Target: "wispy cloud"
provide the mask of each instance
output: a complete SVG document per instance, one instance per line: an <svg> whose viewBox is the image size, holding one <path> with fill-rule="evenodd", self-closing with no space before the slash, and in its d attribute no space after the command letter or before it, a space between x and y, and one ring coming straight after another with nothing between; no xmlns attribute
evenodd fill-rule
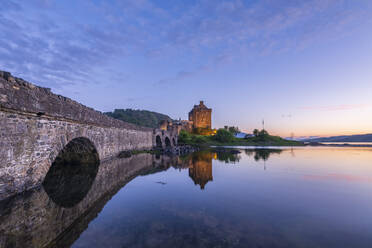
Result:
<svg viewBox="0 0 372 248"><path fill-rule="evenodd" d="M338 105L320 106L308 106L300 107L301 110L320 111L338 111L349 110L362 109L367 108L372 106L368 104L344 104L342 105Z"/></svg>
<svg viewBox="0 0 372 248"><path fill-rule="evenodd" d="M14 72L29 79L47 86L58 87L76 83L98 83L103 81L97 78L97 71L101 71L110 61L131 56L138 56L150 59L156 57L199 57L204 64L191 70L178 70L167 78L158 80L158 84L183 80L204 71L245 55L266 54L303 48L312 43L329 38L333 39L350 31L350 25L366 20L371 5L367 2L351 5L350 1L342 0L276 1L252 1L248 2L240 0L223 1L205 0L190 2L171 1L165 6L156 1L146 0L100 1L65 1L57 2L45 0L3 0L0 9L0 21L0 67Z"/></svg>
<svg viewBox="0 0 372 248"><path fill-rule="evenodd" d="M164 85L177 83L182 81L188 78L191 78L200 74L211 70L217 66L223 65L231 62L235 58L230 54L223 54L212 58L212 60L206 64L198 66L192 70L188 71L178 71L176 75L172 77L164 78L154 83L154 86Z"/></svg>

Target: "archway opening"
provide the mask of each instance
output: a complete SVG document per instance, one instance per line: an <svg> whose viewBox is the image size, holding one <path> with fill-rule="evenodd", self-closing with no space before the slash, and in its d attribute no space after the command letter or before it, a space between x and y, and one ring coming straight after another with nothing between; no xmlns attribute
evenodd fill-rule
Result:
<svg viewBox="0 0 372 248"><path fill-rule="evenodd" d="M84 199L92 186L98 171L99 165L99 156L93 143L89 139L81 137L80 138L76 138L69 142L59 153L49 170L42 184L47 194L57 205L67 208L74 206Z"/></svg>
<svg viewBox="0 0 372 248"><path fill-rule="evenodd" d="M165 139L165 144L167 148L171 147L171 142L169 138L167 136Z"/></svg>
<svg viewBox="0 0 372 248"><path fill-rule="evenodd" d="M173 145L174 146L176 146L176 142L175 138L172 139Z"/></svg>
<svg viewBox="0 0 372 248"><path fill-rule="evenodd" d="M157 135L156 138L156 147L158 148L162 148L163 147L161 139L159 135Z"/></svg>

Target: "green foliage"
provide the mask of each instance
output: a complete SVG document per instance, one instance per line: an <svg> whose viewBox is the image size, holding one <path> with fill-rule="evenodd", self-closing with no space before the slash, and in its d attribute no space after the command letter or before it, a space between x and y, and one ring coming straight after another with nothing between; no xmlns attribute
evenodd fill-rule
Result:
<svg viewBox="0 0 372 248"><path fill-rule="evenodd" d="M259 133L257 138L261 141L263 141L268 140L270 136L268 132L266 130L262 129Z"/></svg>
<svg viewBox="0 0 372 248"><path fill-rule="evenodd" d="M113 118L121 120L127 122L146 127L155 128L159 127L159 123L164 120L168 120L171 121L171 118L169 116L155 112L144 110L122 109L115 109L114 112L109 112L103 113Z"/></svg>
<svg viewBox="0 0 372 248"><path fill-rule="evenodd" d="M250 137L242 139L235 138L233 134L226 129L219 129L214 136L210 135L210 136L199 135L195 134L182 130L179 135L179 144L185 144L199 146L233 146L292 146L296 146L303 145L303 143L296 141L285 140L280 137L276 136L272 136L267 133L267 131L257 131L257 137Z"/></svg>
<svg viewBox="0 0 372 248"><path fill-rule="evenodd" d="M205 136L199 135L193 135L191 139L192 142L198 144L202 144L207 143L207 138Z"/></svg>
<svg viewBox="0 0 372 248"><path fill-rule="evenodd" d="M269 134L266 130L262 129L259 133L258 137L259 136L265 137L266 135L266 137L270 135Z"/></svg>
<svg viewBox="0 0 372 248"><path fill-rule="evenodd" d="M206 136L191 134L184 130L181 130L179 134L178 143L181 144L202 144L206 143L208 138Z"/></svg>
<svg viewBox="0 0 372 248"><path fill-rule="evenodd" d="M259 131L260 130L256 129L253 131L254 137L246 137L244 140L247 142L252 143L256 145L265 145L284 146L294 146L303 145L303 143L302 142L286 140L278 136L274 136L270 135L267 131L263 129Z"/></svg>
<svg viewBox="0 0 372 248"><path fill-rule="evenodd" d="M178 143L183 144L187 144L191 143L191 137L192 135L186 131L185 130L181 130L178 137Z"/></svg>
<svg viewBox="0 0 372 248"><path fill-rule="evenodd" d="M260 132L258 129L254 129L254 131L253 132L255 141L265 141L269 140L269 139L274 136L272 136L271 137L267 131L263 129ZM249 140L249 137L248 138Z"/></svg>
<svg viewBox="0 0 372 248"><path fill-rule="evenodd" d="M218 129L216 135L214 137L215 140L219 142L230 142L234 140L234 135L230 132L228 130L224 129L220 128L222 129Z"/></svg>
<svg viewBox="0 0 372 248"><path fill-rule="evenodd" d="M228 131L235 135L240 132L239 128L238 127L230 126L232 127L228 127Z"/></svg>

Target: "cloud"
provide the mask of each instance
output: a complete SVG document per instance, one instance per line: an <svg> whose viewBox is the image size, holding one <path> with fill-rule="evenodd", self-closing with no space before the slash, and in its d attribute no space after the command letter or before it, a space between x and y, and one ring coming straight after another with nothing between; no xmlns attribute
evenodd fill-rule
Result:
<svg viewBox="0 0 372 248"><path fill-rule="evenodd" d="M179 82L188 78L191 78L200 74L204 72L206 72L210 70L217 65L223 64L227 63L231 61L232 57L227 55L227 56L222 55L214 58L213 59L210 63L203 65L197 67L192 70L188 71L182 70L177 72L177 74L173 77L164 78L158 81L154 84L155 87L159 85L161 85L174 84Z"/></svg>
<svg viewBox="0 0 372 248"><path fill-rule="evenodd" d="M22 7L18 4L13 1L9 0L5 0L7 1L3 1L0 6L0 11L21 11L22 9Z"/></svg>
<svg viewBox="0 0 372 248"><path fill-rule="evenodd" d="M320 106L308 106L300 107L301 110L320 111L340 111L347 110L362 109L370 107L372 105L366 104L344 104L342 105L338 105Z"/></svg>
<svg viewBox="0 0 372 248"><path fill-rule="evenodd" d="M192 71L180 71L173 77L165 78L158 81L154 84L155 87L160 86L158 85L162 86L170 84L173 84L183 80L191 77L198 74L206 69L206 67L202 66L201 66Z"/></svg>
<svg viewBox="0 0 372 248"><path fill-rule="evenodd" d="M155 86L161 85L172 84L179 82L188 78L191 78L200 74L211 70L217 66L223 65L231 62L235 59L234 58L231 54L221 54L214 57L212 57L211 61L203 65L198 66L192 70L188 71L180 70L175 76L161 79L157 81L154 85Z"/></svg>
<svg viewBox="0 0 372 248"><path fill-rule="evenodd" d="M31 0L27 1L5 0L0 7L0 67L47 87L62 87L73 84L86 84L103 82L97 75L103 75L110 61L121 60L130 56L143 57L147 59L169 57L185 59L191 57L197 58L202 65L191 69L179 69L167 78L158 80L159 84L180 81L247 55L251 56L268 54L299 49L303 49L311 43L326 39L335 39L353 30L348 27L369 19L370 3L351 4L347 0L271 1L246 1L238 0L224 1L206 0L181 2L171 1L166 6L157 1L146 0L96 1L67 1ZM192 68L186 61L183 68Z"/></svg>

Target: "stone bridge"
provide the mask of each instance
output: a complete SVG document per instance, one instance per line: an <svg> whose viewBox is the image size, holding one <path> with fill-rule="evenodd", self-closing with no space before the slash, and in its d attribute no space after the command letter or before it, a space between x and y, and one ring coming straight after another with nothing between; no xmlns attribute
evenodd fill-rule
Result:
<svg viewBox="0 0 372 248"><path fill-rule="evenodd" d="M58 177L48 179L53 181L46 183L58 186L58 193L50 194L49 186L39 187L27 192L27 197L20 195L6 199L0 205L0 247L12 247L16 248L33 247L70 247L73 243L87 227L90 222L96 217L105 205L120 189L137 176L151 174L167 170L170 166L174 166L179 169L184 168L182 162L175 156L171 157L163 156L159 158L151 154L140 154L125 158L120 158L103 161L99 166L98 171L94 172L90 171L88 178L84 172L80 171L68 178L62 179L62 184L58 181ZM78 191L73 189L84 187ZM70 184L65 182L70 180ZM61 171L65 168L59 168Z"/></svg>
<svg viewBox="0 0 372 248"><path fill-rule="evenodd" d="M100 112L60 95L53 94L50 89L36 86L19 78L13 77L10 73L0 71L0 178L0 200L15 194L35 187L41 184L51 165L59 154L63 153L65 147L69 145L78 152L95 151L101 161L116 157L121 151L134 150L146 150L154 148L171 148L177 145L177 130L160 130L141 127L108 117Z"/></svg>

